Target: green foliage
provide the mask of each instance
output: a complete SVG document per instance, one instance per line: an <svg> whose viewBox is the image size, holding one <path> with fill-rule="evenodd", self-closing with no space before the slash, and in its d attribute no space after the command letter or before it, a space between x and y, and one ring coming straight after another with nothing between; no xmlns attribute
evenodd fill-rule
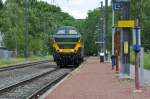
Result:
<svg viewBox="0 0 150 99"><path fill-rule="evenodd" d="M149 69L150 71L150 60L149 62L150 56L150 52L146 52L144 55L144 67L145 69Z"/></svg>
<svg viewBox="0 0 150 99"><path fill-rule="evenodd" d="M2 0L0 0L0 15L3 15L2 14L3 4ZM0 16L0 29L1 31L2 23L2 17Z"/></svg>
<svg viewBox="0 0 150 99"><path fill-rule="evenodd" d="M88 16L85 22L84 32L83 36L84 42L84 46L85 50L84 50L86 55L93 55L96 51L96 46L95 42L97 41L98 36L98 32L96 32L97 28L96 27L98 24L100 15L99 12L100 12L99 9L95 9L94 11L90 11L88 12Z"/></svg>
<svg viewBox="0 0 150 99"><path fill-rule="evenodd" d="M139 18L140 24L141 28L142 26L141 37L142 45L145 49L146 51L150 50L150 32L149 26L150 26L150 8L150 1L148 0L131 0L131 10L130 8L131 19L134 19ZM99 32L96 27L100 21L99 20L101 14L99 10L100 9L96 9L92 11L89 11L88 16L83 27L84 28L83 32L84 37L85 51L86 54L91 55L95 53L96 53L96 47L95 41L97 41L99 36ZM107 49L110 50L111 48L111 34L112 28L111 24L112 14L111 7L109 7L108 10L108 33L106 34L107 42ZM116 12L115 18L116 20L120 18L121 13L120 12ZM142 3L139 2L142 1Z"/></svg>
<svg viewBox="0 0 150 99"><path fill-rule="evenodd" d="M84 28L83 32L84 30L83 39L84 39L85 53L86 55L90 55L97 54L97 49L98 45L97 47L96 43L99 39L100 35L100 31L97 29L100 28L100 18L102 14L100 12L99 8L96 9L92 10L94 11L89 11L88 14L88 16L85 22L84 23L84 27L82 28ZM108 33L106 33L107 43L106 45L109 50L110 50L111 46L111 41L110 43L111 39L111 9L109 6L108 12L109 10L108 15L108 24L109 22L108 26L109 24L108 29Z"/></svg>
<svg viewBox="0 0 150 99"><path fill-rule="evenodd" d="M11 66L14 64L21 64L31 62L33 62L45 60L53 60L53 57L51 56L30 56L27 61L25 58L21 57L13 58L5 59L1 59L0 62L0 67L4 67Z"/></svg>
<svg viewBox="0 0 150 99"><path fill-rule="evenodd" d="M150 40L150 36L149 38L150 32L150 28L149 30L150 23L150 19L149 21L150 17L150 13L149 9L150 11L150 7L149 3L150 5L150 0L131 0L131 13L132 19L139 18L140 22L140 27L142 28L141 35L142 39L141 37L142 41L141 39L142 43L143 48L144 47L146 51L150 50L150 42L149 44Z"/></svg>
<svg viewBox="0 0 150 99"><path fill-rule="evenodd" d="M145 69L149 69L150 71L150 60L149 62L150 56L150 52L145 52L144 55L144 67ZM130 55L131 61L130 59L131 64L133 64L134 66L135 62L135 54L133 50L132 49Z"/></svg>
<svg viewBox="0 0 150 99"><path fill-rule="evenodd" d="M4 8L2 3L0 0L0 15L1 13L0 20L0 31L3 33L4 37L4 43L5 47L9 49L14 51L18 51L19 55L23 55L25 46L25 43L28 43L28 49L30 54L47 54L49 51L49 43L48 43L52 38L52 36L54 32L59 26L66 25L71 25L74 23L75 19L67 13L61 12L61 11L60 7L57 7L53 5L51 5L43 1L35 0L29 0L28 5L29 5L28 12L28 18L27 16L28 24L28 32L29 30L28 37L28 42L25 42L25 0L6 0Z"/></svg>
<svg viewBox="0 0 150 99"><path fill-rule="evenodd" d="M4 8L3 7L3 3L2 0L0 0L0 9Z"/></svg>
<svg viewBox="0 0 150 99"><path fill-rule="evenodd" d="M101 14L98 8L88 12L88 16L87 18L83 20L79 20L75 19L67 13L62 12L60 8L60 7L55 6L39 0L29 0L28 19L29 32L28 39L28 46L30 53L35 54L40 54L46 55L49 51L49 43L52 39L52 36L55 31L58 27L66 25L70 25L75 27L79 30L82 35L84 43L85 53L87 55L92 55L97 53L97 46L94 42L98 41L99 36L99 32L98 28L100 24L100 18ZM25 43L25 11L25 0L7 0L3 5L2 0L0 0L0 32L2 32L4 36L4 41L5 47L9 49L14 51L18 51L19 55L23 55L24 51ZM132 19L134 19L138 16L140 19L140 24L142 28L143 26L142 33L142 43L146 50L150 50L150 46L148 45L150 41L150 30L149 28L150 20L148 20L150 16L150 10L149 12L150 6L150 1L148 0L143 0L143 4L139 6L137 0L131 0L131 15ZM111 11L111 7L109 7L108 11L108 26L108 32L106 36L107 38L107 47L109 51L111 48L111 17L112 19ZM139 8L142 8L141 12L137 12L141 9ZM119 16L120 12L116 14ZM142 19L141 15L142 13L143 17Z"/></svg>

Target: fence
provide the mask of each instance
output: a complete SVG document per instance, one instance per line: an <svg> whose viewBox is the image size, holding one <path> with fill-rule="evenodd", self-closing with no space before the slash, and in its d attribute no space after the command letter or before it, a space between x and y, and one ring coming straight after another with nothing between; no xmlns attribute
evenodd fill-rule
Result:
<svg viewBox="0 0 150 99"><path fill-rule="evenodd" d="M9 51L6 49L1 49L0 47L0 59L10 58L15 56L14 51Z"/></svg>

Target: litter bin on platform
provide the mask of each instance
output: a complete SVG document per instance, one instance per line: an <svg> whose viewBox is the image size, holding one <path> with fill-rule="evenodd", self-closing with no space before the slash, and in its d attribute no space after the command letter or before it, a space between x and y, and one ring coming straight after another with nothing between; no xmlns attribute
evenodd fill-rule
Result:
<svg viewBox="0 0 150 99"><path fill-rule="evenodd" d="M112 65L112 69L114 69L114 67L116 64L115 57L116 59L115 55L112 55L111 57Z"/></svg>
<svg viewBox="0 0 150 99"><path fill-rule="evenodd" d="M104 53L100 53L100 62L104 62Z"/></svg>

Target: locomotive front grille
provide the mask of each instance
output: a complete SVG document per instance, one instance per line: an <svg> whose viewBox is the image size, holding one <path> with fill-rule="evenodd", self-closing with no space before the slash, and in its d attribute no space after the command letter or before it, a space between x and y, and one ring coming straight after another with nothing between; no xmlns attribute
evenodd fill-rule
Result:
<svg viewBox="0 0 150 99"><path fill-rule="evenodd" d="M76 45L77 44L58 44L59 48L62 49L74 49Z"/></svg>
<svg viewBox="0 0 150 99"><path fill-rule="evenodd" d="M55 38L55 41L58 42L77 42L81 39L79 38Z"/></svg>

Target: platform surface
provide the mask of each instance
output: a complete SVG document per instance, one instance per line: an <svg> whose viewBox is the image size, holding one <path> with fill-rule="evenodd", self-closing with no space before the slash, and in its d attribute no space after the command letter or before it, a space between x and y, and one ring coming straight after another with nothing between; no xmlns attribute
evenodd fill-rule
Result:
<svg viewBox="0 0 150 99"><path fill-rule="evenodd" d="M150 87L145 87L143 93L133 93L134 87L134 81L130 81L124 80L124 81L117 79L117 77L115 75L115 71L111 70L111 64L103 64L99 62L99 58L95 57L89 57L86 62L84 62L78 70L72 73L72 76L71 76L66 80L59 85L55 90L50 93L49 94L46 98L47 99L150 99Z"/></svg>

